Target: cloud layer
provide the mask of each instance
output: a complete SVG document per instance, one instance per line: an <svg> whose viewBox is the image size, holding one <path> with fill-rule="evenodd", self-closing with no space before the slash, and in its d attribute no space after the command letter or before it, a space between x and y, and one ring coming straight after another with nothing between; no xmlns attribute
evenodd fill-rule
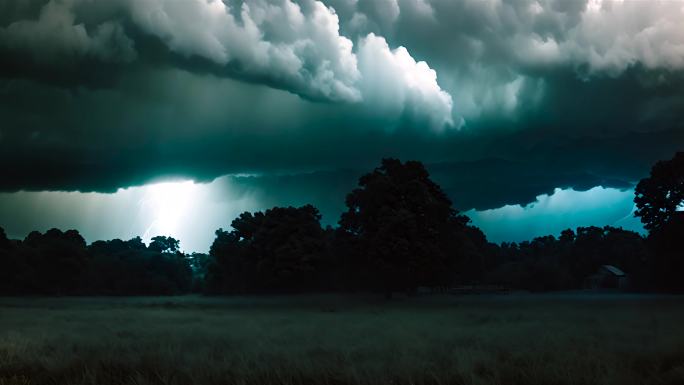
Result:
<svg viewBox="0 0 684 385"><path fill-rule="evenodd" d="M645 175L653 161L669 157L684 144L684 1L485 0L440 1L420 0L108 0L0 0L0 190L71 190L108 192L173 176L208 181L226 174L251 174L278 181L284 175L312 175L308 188L291 194L276 183L268 190L295 200L310 194L324 195L339 190L331 176L371 169L385 156L426 161L461 209L489 209L508 204L526 204L558 187L586 190L598 185L624 189Z"/></svg>
<svg viewBox="0 0 684 385"><path fill-rule="evenodd" d="M141 40L153 38L173 55L208 69L215 74L267 85L288 91L310 100L349 103L362 103L370 108L379 107L384 114L399 118L405 109L420 122L434 129L452 126L451 96L439 87L435 71L424 62L416 62L405 48L400 46L391 50L384 38L372 34L358 39L358 49L348 37L340 35L338 14L320 1L252 0L243 2L212 0L116 0L103 4L86 0L51 0L40 8L38 18L17 20L0 29L0 48L10 55L27 58L41 71L81 65L91 61L109 64L131 64L140 55L143 62L149 53L143 52L145 43L135 40L137 34ZM396 93L376 92L391 87ZM174 57L164 59L174 62ZM127 35L124 25L130 30Z"/></svg>
<svg viewBox="0 0 684 385"><path fill-rule="evenodd" d="M236 6L218 1L191 0L187 1L143 0L130 2L132 21L144 31L159 38L173 52L188 56L197 56L208 60L222 67L231 67L236 74L270 82L305 97L322 100L356 102L363 98L356 85L361 77L351 39L339 35L339 20L334 10L317 1L305 2L301 6L288 0L273 2L263 0L249 1Z"/></svg>

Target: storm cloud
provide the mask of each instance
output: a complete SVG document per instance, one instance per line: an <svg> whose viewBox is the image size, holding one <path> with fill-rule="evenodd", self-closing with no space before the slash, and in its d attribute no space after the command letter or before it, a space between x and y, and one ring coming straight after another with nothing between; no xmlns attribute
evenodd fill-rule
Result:
<svg viewBox="0 0 684 385"><path fill-rule="evenodd" d="M30 62L39 71L51 71L103 64L130 64L140 55L140 62L166 61L186 69L196 66L217 75L263 84L288 91L310 100L338 103L362 103L373 107L380 104L383 114L400 115L404 107L436 129L451 125L451 97L437 85L435 72L424 62L416 62L404 47L390 48L383 37L370 34L358 40L358 49L349 38L339 34L339 19L334 9L318 1L301 2L256 0L244 2L158 0L95 2L84 0L51 0L41 7L37 18L12 21L0 30L0 45L5 55L19 57ZM146 49L145 44L160 44L169 56L160 59ZM14 67L24 67L19 62Z"/></svg>
<svg viewBox="0 0 684 385"><path fill-rule="evenodd" d="M51 190L111 192L169 178L186 178L205 183L227 174L258 191L267 191L280 197L259 199L276 203L306 201L308 196L342 198L360 174L375 167L383 156L422 160L461 210L492 209L506 205L526 205L561 188L586 191L600 185L626 191L647 172L652 163L684 148L684 28L684 1L485 0L442 1L438 0L223 0L0 0L0 191ZM332 213L341 206L329 200L324 209Z"/></svg>

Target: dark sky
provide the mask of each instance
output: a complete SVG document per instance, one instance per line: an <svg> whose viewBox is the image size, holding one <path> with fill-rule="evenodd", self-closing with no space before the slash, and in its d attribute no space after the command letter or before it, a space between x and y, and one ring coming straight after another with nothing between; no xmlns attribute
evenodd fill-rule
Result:
<svg viewBox="0 0 684 385"><path fill-rule="evenodd" d="M630 219L632 185L647 174L651 164L684 148L684 1L467 0L334 0L328 1L250 0L243 1L195 0L0 0L0 223L11 236L22 237L32 228L77 227L91 240L165 231L180 237L188 249L206 250L216 227L227 227L239 210L311 202L321 207L326 223L334 224L346 194L359 176L388 156L424 161L459 209L468 212L493 240L521 239L579 225L634 224ZM155 184L170 179L200 183Z"/></svg>

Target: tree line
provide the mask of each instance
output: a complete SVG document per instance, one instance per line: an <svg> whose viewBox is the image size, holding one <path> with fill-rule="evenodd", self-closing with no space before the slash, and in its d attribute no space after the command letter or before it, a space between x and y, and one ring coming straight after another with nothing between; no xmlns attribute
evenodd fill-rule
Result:
<svg viewBox="0 0 684 385"><path fill-rule="evenodd" d="M97 241L87 246L82 236L75 230L62 231L58 229L51 229L44 233L33 231L22 241L9 241L0 228L0 293L8 295L166 295L187 293L193 289L193 255L185 255L178 250L179 242L173 238L160 236L153 238L148 246L138 237L125 241L117 239L107 241Z"/></svg>
<svg viewBox="0 0 684 385"><path fill-rule="evenodd" d="M420 287L440 289L461 285L496 285L508 288L538 291L581 289L587 278L605 264L616 266L628 273L632 290L684 291L684 262L679 254L684 225L681 213L684 196L684 153L677 153L672 160L658 162L635 189L636 213L649 231L648 237L616 227L583 227L565 230L557 237L550 235L519 243L491 244L480 229L472 225L469 218L455 210L450 200L420 162L384 159L379 167L360 178L358 187L347 195L346 207L336 227L321 227L319 210L310 205L299 207L276 207L260 212L245 212L232 221L230 230L219 229L208 254L180 252L178 239L158 235L146 246L139 237L128 240L95 241L89 246L77 231L52 229L44 233L32 232L24 240L9 240L0 227L0 295L161 295L200 292L209 294L276 293L323 291L377 291L389 296L395 291L413 292Z"/></svg>

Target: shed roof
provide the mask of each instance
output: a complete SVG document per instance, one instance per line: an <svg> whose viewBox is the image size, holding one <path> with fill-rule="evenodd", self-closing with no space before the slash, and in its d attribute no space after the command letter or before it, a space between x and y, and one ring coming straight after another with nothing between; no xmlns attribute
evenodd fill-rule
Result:
<svg viewBox="0 0 684 385"><path fill-rule="evenodd" d="M612 274L619 277L622 277L626 275L623 271L616 267L612 265L604 265L601 267L605 269L608 271Z"/></svg>

